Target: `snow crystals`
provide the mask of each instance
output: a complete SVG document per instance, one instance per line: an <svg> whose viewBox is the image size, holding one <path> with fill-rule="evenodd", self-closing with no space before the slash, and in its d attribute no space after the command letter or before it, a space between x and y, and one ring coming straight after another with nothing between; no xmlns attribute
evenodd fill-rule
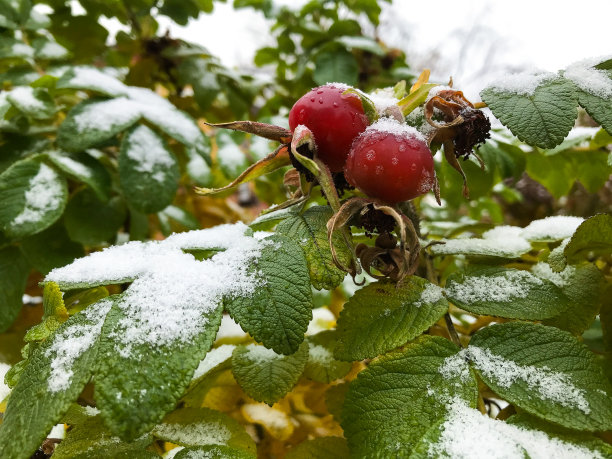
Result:
<svg viewBox="0 0 612 459"><path fill-rule="evenodd" d="M532 96L537 88L543 84L558 78L556 73L537 71L528 71L524 72L511 74L494 81L489 85L487 89L491 89L496 91L526 96Z"/></svg>
<svg viewBox="0 0 612 459"><path fill-rule="evenodd" d="M528 240L559 240L567 238L573 235L578 226L585 220L581 217L569 216L553 216L542 219L532 221L519 235Z"/></svg>
<svg viewBox="0 0 612 459"><path fill-rule="evenodd" d="M170 438L175 443L190 445L196 445L219 444L226 445L232 435L229 429L224 425L218 422L208 422L204 421L187 424L161 423L155 427L155 434L160 437L165 438Z"/></svg>
<svg viewBox="0 0 612 459"><path fill-rule="evenodd" d="M434 284L428 283L421 293L420 299L413 303L414 306L419 307L423 305L431 305L437 302L443 298L443 289Z"/></svg>
<svg viewBox="0 0 612 459"><path fill-rule="evenodd" d="M276 359L282 358L283 356L276 353L271 349L269 349L264 346L254 344L250 344L247 346L247 358L257 364Z"/></svg>
<svg viewBox="0 0 612 459"><path fill-rule="evenodd" d="M612 79L609 72L595 68L596 65L612 58L612 56L607 56L603 57L586 59L572 64L568 66L564 73L564 77L570 80L582 90L592 95L606 99L612 98Z"/></svg>
<svg viewBox="0 0 612 459"><path fill-rule="evenodd" d="M138 358L134 353L136 346L167 346L190 342L197 335L203 332L208 321L207 315L216 309L224 298L251 295L264 281L260 276L251 272L250 267L268 241L260 241L245 234L248 229L243 223L232 225L221 225L213 228L174 235L161 242L153 241L144 243L136 241L112 247L77 260L70 265L55 269L48 274L45 280L57 282L61 288L75 288L133 281L129 288L115 301L123 316L110 335L116 340L117 351L124 357ZM220 250L208 259L199 260L183 250Z"/></svg>
<svg viewBox="0 0 612 459"><path fill-rule="evenodd" d="M431 246L431 251L435 254L461 254L487 256L497 256L515 258L531 250L531 244L521 236L522 228L511 226L499 226L484 233L482 238L471 238L443 239L444 244Z"/></svg>
<svg viewBox="0 0 612 459"><path fill-rule="evenodd" d="M508 270L495 275L477 276L471 276L467 277L460 283L452 283L446 289L449 294L456 298L460 299L466 303L476 303L484 301L506 302L510 302L515 299L528 297L532 289L543 284L542 280L526 271L514 270Z"/></svg>
<svg viewBox="0 0 612 459"><path fill-rule="evenodd" d="M413 138L423 142L426 141L425 137L415 128L406 124L402 124L394 119L386 117L381 117L379 120L367 127L365 131L359 136L363 136L373 132L379 132L388 133L398 137L411 139Z"/></svg>
<svg viewBox="0 0 612 459"><path fill-rule="evenodd" d="M544 432L530 430L493 419L468 406L461 400L456 400L448 406L449 412L446 421L442 424L440 438L434 443L430 444L427 453L428 457L464 459L497 459L524 458L526 453L531 459L543 459L547 458L564 459L584 459L602 458L599 453L550 437Z"/></svg>
<svg viewBox="0 0 612 459"><path fill-rule="evenodd" d="M29 112L44 111L46 107L45 103L41 100L37 98L34 92L34 88L27 86L20 86L15 88L7 94L10 101Z"/></svg>
<svg viewBox="0 0 612 459"><path fill-rule="evenodd" d="M143 125L138 125L129 135L130 146L127 150L127 156L136 163L135 170L146 173L158 172L152 176L156 181L164 182L165 175L159 171L173 167L175 163L174 158L165 146L162 139L147 127Z"/></svg>
<svg viewBox="0 0 612 459"><path fill-rule="evenodd" d="M37 173L30 181L28 190L25 193L25 204L21 213L17 215L11 223L12 227L40 221L46 214L58 208L61 204L64 192L61 181L58 174L50 167L43 163L40 163L40 167Z"/></svg>

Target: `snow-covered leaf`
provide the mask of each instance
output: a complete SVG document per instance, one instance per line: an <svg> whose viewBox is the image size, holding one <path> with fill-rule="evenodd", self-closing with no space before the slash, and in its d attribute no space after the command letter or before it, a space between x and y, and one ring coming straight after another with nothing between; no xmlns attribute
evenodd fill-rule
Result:
<svg viewBox="0 0 612 459"><path fill-rule="evenodd" d="M110 198L111 188L111 176L105 167L96 159L88 153L84 152L69 154L57 150L48 152L47 156L52 163L71 178L87 184L96 194L101 201L106 201Z"/></svg>
<svg viewBox="0 0 612 459"><path fill-rule="evenodd" d="M553 216L533 221L521 231L520 236L530 241L543 241L548 242L555 241L559 241L572 236L578 227L584 220L583 218L571 216Z"/></svg>
<svg viewBox="0 0 612 459"><path fill-rule="evenodd" d="M472 257L478 257L502 259L507 259L518 258L531 250L531 244L520 235L522 228L510 226L500 226L488 231L484 233L482 238L467 238L445 239L441 240L444 244L431 245L430 251L435 255L452 255L463 254Z"/></svg>
<svg viewBox="0 0 612 459"><path fill-rule="evenodd" d="M509 75L505 80L493 84L482 91L481 96L496 117L505 125L521 140L529 144L543 148L552 148L562 142L573 126L577 115L577 107L576 92L573 84L552 74Z"/></svg>
<svg viewBox="0 0 612 459"><path fill-rule="evenodd" d="M232 371L237 382L250 397L258 401L272 405L286 395L294 386L302 374L308 359L308 344L304 342L295 353L288 355L277 354L272 350L256 344L244 345L239 346L234 350L232 358Z"/></svg>
<svg viewBox="0 0 612 459"><path fill-rule="evenodd" d="M467 350L467 354L483 381L499 395L523 410L554 423L573 429L591 431L603 431L612 429L612 386L605 376L593 353L569 333L550 326L518 322L511 322L482 328L474 335Z"/></svg>
<svg viewBox="0 0 612 459"><path fill-rule="evenodd" d="M129 204L135 209L145 213L151 213L159 211L167 207L172 201L178 186L179 174L178 163L162 138L145 125L137 125L126 134L122 142L119 158L119 175L120 183Z"/></svg>
<svg viewBox="0 0 612 459"><path fill-rule="evenodd" d="M30 46L21 41L12 38L6 37L0 37L0 58L19 58L23 59L32 58L34 54L34 49Z"/></svg>
<svg viewBox="0 0 612 459"><path fill-rule="evenodd" d="M455 273L448 278L445 290L446 297L457 306L468 311L478 314L509 318L532 320L540 320L556 316L569 308L571 301L558 286L548 280L537 277L528 271L498 267L485 267L479 266L469 270Z"/></svg>
<svg viewBox="0 0 612 459"><path fill-rule="evenodd" d="M309 440L306 440L291 448L286 455L286 459L344 459L349 457L349 452L346 439L339 437L320 437Z"/></svg>
<svg viewBox="0 0 612 459"><path fill-rule="evenodd" d="M475 407L477 398L477 383L474 375L468 368L459 375L443 374L440 370L446 359L455 357L459 351L458 347L444 338L424 335L405 346L402 350L388 353L369 365L351 384L346 397L342 414L342 425L352 456L359 458L374 457L407 457L415 444L431 425L446 414L448 403L453 400L465 402L468 406Z"/></svg>
<svg viewBox="0 0 612 459"><path fill-rule="evenodd" d="M237 459L256 459L256 454L242 450L222 445L210 445L207 446L183 448L174 455L174 459L191 459L195 458L216 459L224 459L228 458Z"/></svg>
<svg viewBox="0 0 612 459"><path fill-rule="evenodd" d="M10 237L23 237L37 233L47 228L61 216L67 201L67 183L54 169L43 162L35 159L26 159L15 163L0 175L0 224L0 228Z"/></svg>
<svg viewBox="0 0 612 459"><path fill-rule="evenodd" d="M353 366L350 362L341 361L334 358L334 349L337 343L337 333L332 330L326 330L305 338L309 345L308 358L304 371L304 375L308 378L318 382L329 383L346 375Z"/></svg>
<svg viewBox="0 0 612 459"><path fill-rule="evenodd" d="M394 283L376 282L359 289L345 305L338 320L338 342L334 354L338 358L344 360L360 360L374 357L402 345L421 334L438 321L448 310L449 305L444 296L441 288L419 277L412 276L405 279L399 287Z"/></svg>
<svg viewBox="0 0 612 459"><path fill-rule="evenodd" d="M575 262L588 257L590 253L597 255L609 254L612 250L612 215L608 214L599 214L585 220L577 229L564 250L564 255L570 263Z"/></svg>
<svg viewBox="0 0 612 459"><path fill-rule="evenodd" d="M48 60L61 60L66 59L70 56L70 52L64 47L58 43L54 41L43 39L35 39L32 44L34 49L34 54L35 58L39 59Z"/></svg>
<svg viewBox="0 0 612 459"><path fill-rule="evenodd" d="M28 116L35 119L47 119L53 117L56 109L55 104L52 98L44 88L33 88L29 86L17 86L7 94L7 100L23 113Z"/></svg>
<svg viewBox="0 0 612 459"><path fill-rule="evenodd" d="M281 235L275 235L264 239L265 244L258 259L254 262L250 271L259 280L261 285L251 297L238 296L228 299L225 306L230 314L241 326L257 340L278 353L289 354L296 352L300 344L304 339L304 334L312 317L312 294L308 269L304 253L297 243Z"/></svg>
<svg viewBox="0 0 612 459"><path fill-rule="evenodd" d="M74 66L61 76L56 85L57 89L64 88L89 90L111 97L117 97L126 96L128 91L128 87L116 78L101 70L95 67L87 66Z"/></svg>
<svg viewBox="0 0 612 459"><path fill-rule="evenodd" d="M74 315L59 328L55 334L38 348L28 362L16 386L11 394L0 430L0 442L3 446L3 457L10 458L29 457L38 447L54 425L59 421L70 405L79 395L92 374L97 356L99 335L106 316L114 301L110 296Z"/></svg>

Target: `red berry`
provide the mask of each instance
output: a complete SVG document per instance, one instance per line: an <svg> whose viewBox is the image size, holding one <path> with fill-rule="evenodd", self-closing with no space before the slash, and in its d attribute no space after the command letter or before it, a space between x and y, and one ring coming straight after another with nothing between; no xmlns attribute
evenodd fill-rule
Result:
<svg viewBox="0 0 612 459"><path fill-rule="evenodd" d="M427 192L433 188L435 181L434 163L431 152L427 145L423 136L413 128L388 118L384 118L373 124L362 134L354 142L348 157L345 169L345 174L347 181L370 197L377 198L389 203L395 203L412 199Z"/></svg>
<svg viewBox="0 0 612 459"><path fill-rule="evenodd" d="M342 94L349 87L344 85L331 83L314 89L303 96L295 103L289 114L289 125L292 132L299 125L304 125L313 133L318 156L333 172L342 171L353 140L368 127L369 122L362 105L360 98L354 94Z"/></svg>

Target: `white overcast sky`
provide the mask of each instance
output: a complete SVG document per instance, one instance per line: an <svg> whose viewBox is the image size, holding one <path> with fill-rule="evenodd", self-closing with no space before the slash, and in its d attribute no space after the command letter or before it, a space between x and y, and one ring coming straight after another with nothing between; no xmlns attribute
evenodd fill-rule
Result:
<svg viewBox="0 0 612 459"><path fill-rule="evenodd" d="M379 34L384 42L407 52L413 68L432 67L434 77L445 82L451 74L456 85L475 100L479 91L488 81L509 71L530 68L555 71L583 58L612 54L611 24L612 12L612 0L506 0L502 1L472 0L395 0L391 6L382 1L383 9ZM204 45L228 66L249 67L257 47L274 44L268 33L268 24L264 16L249 9L233 10L231 0L226 3L215 3L215 11L209 15L202 15L185 27L178 26L163 17L159 18L162 33L169 27L171 35ZM303 4L304 0L274 0L278 4L297 6Z"/></svg>

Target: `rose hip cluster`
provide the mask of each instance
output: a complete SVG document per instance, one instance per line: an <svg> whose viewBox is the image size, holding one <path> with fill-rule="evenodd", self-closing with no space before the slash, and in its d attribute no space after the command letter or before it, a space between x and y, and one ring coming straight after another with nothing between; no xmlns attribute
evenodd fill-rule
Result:
<svg viewBox="0 0 612 459"><path fill-rule="evenodd" d="M289 113L289 125L292 132L300 125L309 129L313 136L318 158L329 167L331 172L343 172L349 184L355 187L368 196L392 204L412 199L431 190L435 182L434 165L431 152L424 137L415 129L392 118L382 118L371 125L362 105L360 97L356 93L346 91L347 86L336 84L329 84L311 90L297 101Z"/></svg>

